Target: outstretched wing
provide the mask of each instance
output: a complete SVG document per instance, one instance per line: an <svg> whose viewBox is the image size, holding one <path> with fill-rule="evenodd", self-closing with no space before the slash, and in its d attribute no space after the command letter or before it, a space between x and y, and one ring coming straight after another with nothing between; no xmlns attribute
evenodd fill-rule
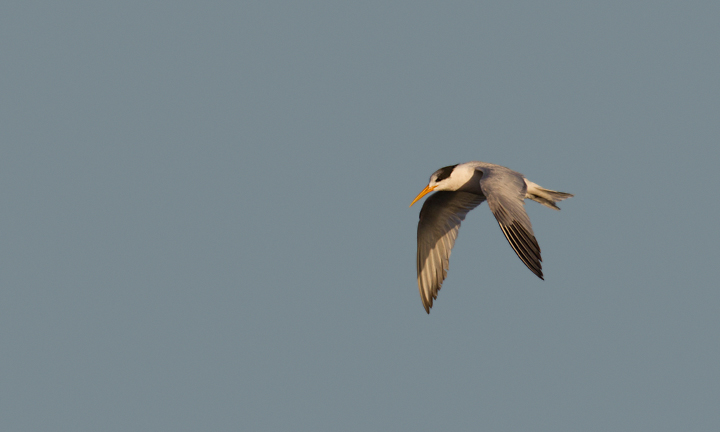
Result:
<svg viewBox="0 0 720 432"><path fill-rule="evenodd" d="M524 208L524 199L526 195L527 186L522 175L516 172L503 167L477 167L483 174L480 180L480 187L487 200L488 204L508 242L521 260L534 274L543 279L540 248L534 236L530 220Z"/></svg>
<svg viewBox="0 0 720 432"><path fill-rule="evenodd" d="M464 219L468 212L484 201L484 196L466 192L457 192L441 191L435 193L426 199L421 210L417 234L417 272L419 292L426 312L429 312L446 276L449 265L449 258L461 223Z"/></svg>

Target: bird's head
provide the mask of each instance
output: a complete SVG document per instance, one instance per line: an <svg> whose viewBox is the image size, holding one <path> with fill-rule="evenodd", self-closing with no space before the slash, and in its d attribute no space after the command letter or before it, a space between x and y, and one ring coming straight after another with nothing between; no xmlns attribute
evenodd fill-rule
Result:
<svg viewBox="0 0 720 432"><path fill-rule="evenodd" d="M430 176L429 183L411 203L410 207L424 196L432 191L455 190L457 189L456 180L452 175L457 165L447 166L436 171Z"/></svg>

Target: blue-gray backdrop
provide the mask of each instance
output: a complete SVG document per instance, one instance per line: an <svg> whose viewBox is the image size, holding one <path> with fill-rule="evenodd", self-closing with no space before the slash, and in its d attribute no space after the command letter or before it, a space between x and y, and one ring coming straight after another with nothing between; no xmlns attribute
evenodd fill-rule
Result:
<svg viewBox="0 0 720 432"><path fill-rule="evenodd" d="M720 431L720 332L718 164L720 157L720 2L429 1L261 1L8 1L0 6L0 424L2 431L369 431L373 430ZM558 213L529 201L527 207L543 252L546 281L539 281L515 256L484 203L467 217L454 250L449 275L430 316L423 311L415 281L415 232L419 206L407 208L435 169L473 159L510 166L542 186L576 194Z"/></svg>

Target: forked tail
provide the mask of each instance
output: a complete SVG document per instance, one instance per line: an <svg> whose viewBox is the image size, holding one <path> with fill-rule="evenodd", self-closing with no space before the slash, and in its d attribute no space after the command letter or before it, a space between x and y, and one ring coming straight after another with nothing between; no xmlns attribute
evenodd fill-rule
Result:
<svg viewBox="0 0 720 432"><path fill-rule="evenodd" d="M526 199L530 199L556 210L561 210L556 205L555 203L574 196L572 194L545 189L534 183L526 179L524 180L527 186Z"/></svg>

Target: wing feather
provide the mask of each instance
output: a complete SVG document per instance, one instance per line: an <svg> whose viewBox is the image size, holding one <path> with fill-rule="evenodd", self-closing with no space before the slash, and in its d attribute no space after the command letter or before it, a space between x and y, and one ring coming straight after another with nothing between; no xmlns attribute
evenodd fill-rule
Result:
<svg viewBox="0 0 720 432"><path fill-rule="evenodd" d="M488 204L508 242L521 260L534 274L543 279L540 248L535 237L530 220L524 208L524 201L526 194L527 186L522 175L516 172L503 167L481 167L475 168L483 173L479 183L483 193L487 198Z"/></svg>
<svg viewBox="0 0 720 432"><path fill-rule="evenodd" d="M460 225L469 211L484 201L484 196L466 192L456 192L442 191L435 193L426 199L421 210L417 234L418 249L417 256L418 287L423 305L428 314L447 274L450 254L455 242Z"/></svg>

